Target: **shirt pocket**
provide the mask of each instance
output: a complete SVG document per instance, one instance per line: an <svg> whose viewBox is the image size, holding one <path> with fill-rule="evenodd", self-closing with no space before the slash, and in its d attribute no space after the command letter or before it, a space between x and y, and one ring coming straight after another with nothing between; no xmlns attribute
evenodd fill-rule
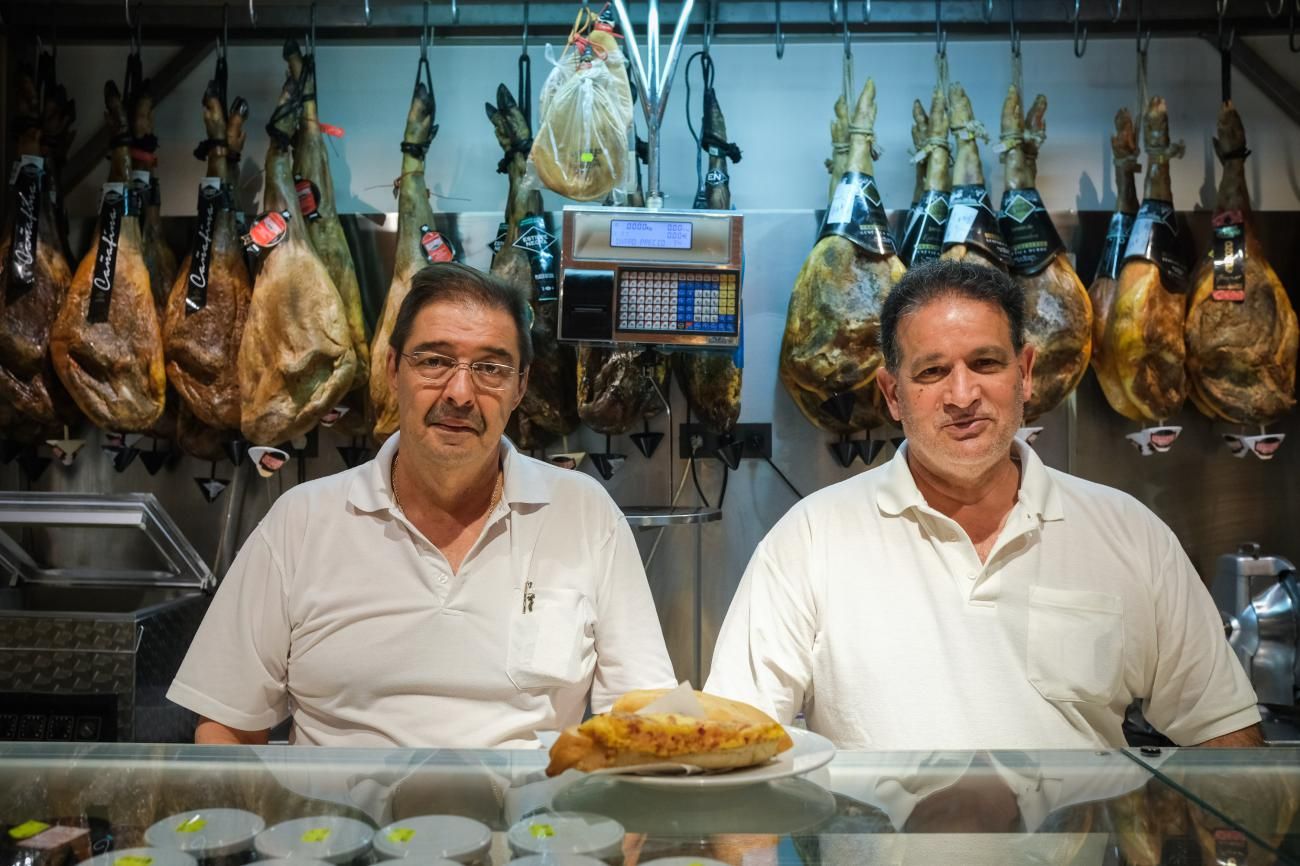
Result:
<svg viewBox="0 0 1300 866"><path fill-rule="evenodd" d="M521 690L560 687L576 684L586 679L594 665L594 610L588 598L579 590L567 588L535 588L531 610L526 612L517 608L512 616L507 659L507 674L514 685Z"/></svg>
<svg viewBox="0 0 1300 866"><path fill-rule="evenodd" d="M1029 597L1027 678L1042 696L1052 701L1106 704L1114 697L1122 681L1124 640L1122 601L1118 596L1096 592L1033 587Z"/></svg>

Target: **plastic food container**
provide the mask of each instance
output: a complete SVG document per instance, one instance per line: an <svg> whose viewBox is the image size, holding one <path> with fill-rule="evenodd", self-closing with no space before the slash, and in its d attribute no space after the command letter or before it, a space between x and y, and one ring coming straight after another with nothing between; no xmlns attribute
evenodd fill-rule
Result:
<svg viewBox="0 0 1300 866"><path fill-rule="evenodd" d="M325 861L301 858L293 859L263 859L255 861L260 866L330 866Z"/></svg>
<svg viewBox="0 0 1300 866"><path fill-rule="evenodd" d="M108 852L83 861L83 866L196 866L197 862L194 857L179 850L148 847L141 847Z"/></svg>
<svg viewBox="0 0 1300 866"><path fill-rule="evenodd" d="M150 826L145 833L145 839L150 847L181 850L208 866L232 866L248 862L252 858L254 837L265 828L265 821L256 814L240 809L215 808L191 810L171 816Z"/></svg>
<svg viewBox="0 0 1300 866"><path fill-rule="evenodd" d="M509 861L508 866L606 866L605 862L585 855L575 854L550 854L546 855L530 855Z"/></svg>
<svg viewBox="0 0 1300 866"><path fill-rule="evenodd" d="M370 853L373 831L370 825L354 819L337 816L318 816L289 820L273 826L257 834L254 843L259 857L295 860L312 859L334 864L349 864L361 861Z"/></svg>
<svg viewBox="0 0 1300 866"><path fill-rule="evenodd" d="M476 820L458 816L433 815L415 817L393 823L376 832L373 845L377 855L386 859L409 859L427 863L430 858L439 858L463 864L477 863L486 859L492 843L492 833L489 827Z"/></svg>
<svg viewBox="0 0 1300 866"><path fill-rule="evenodd" d="M619 822L596 814L572 812L540 813L515 823L506 834L512 852L517 856L548 854L580 854L604 860L621 859L624 828Z"/></svg>

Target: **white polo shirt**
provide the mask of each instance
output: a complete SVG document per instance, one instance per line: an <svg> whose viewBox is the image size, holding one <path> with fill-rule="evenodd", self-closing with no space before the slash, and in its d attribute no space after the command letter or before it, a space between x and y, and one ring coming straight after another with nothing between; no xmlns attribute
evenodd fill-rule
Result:
<svg viewBox="0 0 1300 866"><path fill-rule="evenodd" d="M293 713L292 743L321 745L473 748L536 745L534 733L580 723L589 700L598 713L629 689L674 686L675 679L635 541L618 507L593 478L528 458L503 439L503 496L458 572L394 505L389 469L400 438L393 435L373 460L351 470L295 487L280 498L249 538L226 575L166 697L226 726L247 730L268 729ZM532 609L524 607L525 581L532 581Z"/></svg>
<svg viewBox="0 0 1300 866"><path fill-rule="evenodd" d="M1178 744L1194 744L1259 722L1254 693L1225 639L1218 613L1172 531L1135 499L1121 492L1046 468L1031 448L1017 441L1022 473L1018 498L985 564L960 526L926 504L906 463L906 445L888 464L817 492L796 505L760 543L739 586L718 639L706 691L757 704L787 723L802 709L810 726L843 748L912 749L1083 748L1124 745L1121 723L1128 703L1141 697L1146 719Z"/></svg>

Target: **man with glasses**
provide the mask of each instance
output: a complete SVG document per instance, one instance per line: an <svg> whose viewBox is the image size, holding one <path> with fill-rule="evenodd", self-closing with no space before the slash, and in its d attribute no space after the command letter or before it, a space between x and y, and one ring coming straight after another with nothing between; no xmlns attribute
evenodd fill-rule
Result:
<svg viewBox="0 0 1300 866"><path fill-rule="evenodd" d="M196 742L265 743L270 728L292 714L291 742L318 745L480 747L536 745L536 733L579 723L588 706L600 713L625 691L676 684L632 532L603 488L587 475L558 468L520 454L502 434L525 391L532 354L528 300L508 284L460 264L432 264L415 276L392 329L387 362L388 381L399 408L399 430L366 465L294 488L281 497L244 546L219 590L167 697L201 715Z"/></svg>
<svg viewBox="0 0 1300 866"><path fill-rule="evenodd" d="M891 462L805 498L779 522L757 548L721 629L706 691L756 704L787 724L802 710L810 727L849 749L1028 749L1123 747L1125 710L1137 699L1150 723L1179 745L1256 745L1262 742L1255 696L1223 633L1219 615L1173 532L1143 505L1124 493L1047 468L1032 449L1015 439L1031 391L1035 349L1024 340L1025 296L1004 274L979 265L943 261L910 270L884 303L880 324L885 367L878 375L880 391L908 438Z"/></svg>

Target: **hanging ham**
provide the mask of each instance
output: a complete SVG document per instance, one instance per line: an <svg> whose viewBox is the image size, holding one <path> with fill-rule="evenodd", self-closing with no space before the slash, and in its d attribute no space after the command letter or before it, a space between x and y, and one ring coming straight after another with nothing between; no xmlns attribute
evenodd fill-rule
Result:
<svg viewBox="0 0 1300 866"><path fill-rule="evenodd" d="M338 214L328 155L318 115L316 69L314 52L303 58L296 41L290 39L285 43L284 54L302 95L303 115L294 141L293 158L294 180L310 241L329 274L342 300L357 362L353 388L363 387L369 379L370 351L360 289L353 259Z"/></svg>
<svg viewBox="0 0 1300 866"><path fill-rule="evenodd" d="M149 79L145 79L132 96L128 107L132 140L130 147L132 185L143 204L140 223L142 251L150 279L150 283L159 313L165 308L170 289L174 283L178 267L176 257L164 235L160 213L161 198L158 177L156 173L158 141L154 133L154 103Z"/></svg>
<svg viewBox="0 0 1300 866"><path fill-rule="evenodd" d="M287 80L267 131L270 138L265 166L266 182L262 205L268 212L249 232L253 242L267 251L257 276L237 359L241 405L241 429L246 439L254 444L273 445L307 434L350 388L356 368L356 357L343 303L325 267L308 241L292 178L291 144L301 113L301 100L293 80Z"/></svg>
<svg viewBox="0 0 1300 866"><path fill-rule="evenodd" d="M668 364L665 356L657 353L645 353L636 349L620 349L616 350L582 347L578 353L577 378L577 396L581 421L596 432L608 435L620 435L628 432L644 420L659 414L664 408L659 393L666 393Z"/></svg>
<svg viewBox="0 0 1300 866"><path fill-rule="evenodd" d="M52 179L48 172L36 86L29 68L21 72L17 91L15 124L20 130L17 149L18 167L9 197L4 231L0 241L0 319L4 324L0 331L0 400L31 420L46 425L68 423L76 411L57 378L49 355L50 329L67 294L72 279L50 194Z"/></svg>
<svg viewBox="0 0 1300 866"><path fill-rule="evenodd" d="M682 351L673 355L677 379L693 414L707 429L720 434L730 434L739 418L741 407L742 369L737 362L738 351ZM703 196L697 195L697 204L709 209L725 211L732 208L729 184L729 160L739 162L741 151L735 144L727 141L725 120L712 85L705 88L700 146L708 155L708 170L704 180Z"/></svg>
<svg viewBox="0 0 1300 866"><path fill-rule="evenodd" d="M1013 83L1004 102L1001 127L1006 178L1006 187L999 219L1001 232L1010 247L1012 280L1023 290L1025 305L1025 339L1035 350L1032 393L1025 406L1025 420L1032 421L1055 408L1075 389L1088 368L1092 339L1092 307L1087 291L1077 275L1036 189L1037 156L1045 137L1046 98L1040 93L1024 116L1019 88Z"/></svg>
<svg viewBox="0 0 1300 866"><path fill-rule="evenodd" d="M1298 333L1296 315L1281 281L1267 259L1252 222L1252 212L1245 177L1246 139L1240 116L1230 101L1221 105L1214 147L1224 169L1216 200L1212 249L1202 259L1192 278L1194 289L1185 325L1188 375L1194 404L1209 417L1238 424L1261 425L1272 424L1294 407Z"/></svg>
<svg viewBox="0 0 1300 866"><path fill-rule="evenodd" d="M949 121L946 92L939 84L933 91L930 111L927 116L919 100L913 106L914 119L913 139L916 149L917 183L913 205L907 216L900 246L900 257L908 267L937 259L942 253L952 180L949 144Z"/></svg>
<svg viewBox="0 0 1300 866"><path fill-rule="evenodd" d="M202 102L204 127L207 137L199 152L206 150L207 174L199 186L197 220L190 253L183 260L169 297L163 327L168 379L192 415L202 423L221 430L237 431L240 427L240 396L237 360L253 286L234 220L236 167L245 142L244 124L249 111L247 102L238 97L227 111L216 81L209 83Z"/></svg>
<svg viewBox="0 0 1300 866"><path fill-rule="evenodd" d="M389 389L387 367L389 352L388 342L402 301L409 292L411 281L416 272L433 261L451 261L453 256L449 246L433 228L434 219L424 174L425 156L437 130L434 120L436 107L432 91L426 82L418 81L414 90L401 145L402 156L401 171L397 184L398 208L397 240L394 271L371 347L370 395L375 415L374 434L382 439L397 431L399 419L396 397Z"/></svg>
<svg viewBox="0 0 1300 866"><path fill-rule="evenodd" d="M527 390L515 411L508 431L516 445L525 450L539 449L557 437L572 433L579 425L576 390L576 356L571 346L557 343L557 303L554 262L555 239L545 226L541 193L524 185L531 130L518 104L504 84L497 87L496 104L485 103L486 112L504 153L498 168L509 180L502 244L493 257L490 271L527 295L533 316L531 337L534 353Z"/></svg>
<svg viewBox="0 0 1300 866"><path fill-rule="evenodd" d="M975 118L969 98L960 82L950 86L948 102L950 127L957 140L952 178L953 188L949 203L949 214L944 237L942 259L968 261L1006 271L1010 258L1010 253L1000 233L996 213L989 202L978 144L980 138L987 139L982 126Z"/></svg>
<svg viewBox="0 0 1300 866"><path fill-rule="evenodd" d="M1106 352L1105 334L1113 314L1114 303L1118 288L1118 279L1127 243L1139 205L1134 175L1139 169L1136 131L1131 114L1127 109L1121 109L1115 116L1116 133L1111 140L1117 197L1116 210L1111 219L1097 274L1089 290L1093 308L1093 347L1091 364L1107 401L1116 412L1135 421L1141 418L1141 413L1127 397L1114 366Z"/></svg>
<svg viewBox="0 0 1300 866"><path fill-rule="evenodd" d="M106 119L114 143L109 155L110 171L101 204L93 245L78 267L51 333L51 354L57 374L82 411L97 427L120 432L146 431L163 412L166 385L161 334L147 267L143 255L138 198L129 190L130 155L128 151L127 116L121 93L111 81L105 85Z"/></svg>
<svg viewBox="0 0 1300 866"><path fill-rule="evenodd" d="M780 378L797 406L814 425L840 435L869 430L884 420L874 379L883 362L879 318L884 299L905 270L895 251L872 174L876 85L869 78L859 97L852 118L848 163L827 212L820 237L798 274L789 305L779 367Z"/></svg>
<svg viewBox="0 0 1300 866"><path fill-rule="evenodd" d="M1177 238L1168 159L1181 152L1181 146L1170 146L1167 107L1163 98L1154 97L1145 111L1144 143L1148 158L1145 196L1128 243L1114 304L1105 332L1103 351L1113 368L1124 395L1143 421L1163 423L1181 410L1186 394L1184 323L1186 310L1186 275Z"/></svg>

